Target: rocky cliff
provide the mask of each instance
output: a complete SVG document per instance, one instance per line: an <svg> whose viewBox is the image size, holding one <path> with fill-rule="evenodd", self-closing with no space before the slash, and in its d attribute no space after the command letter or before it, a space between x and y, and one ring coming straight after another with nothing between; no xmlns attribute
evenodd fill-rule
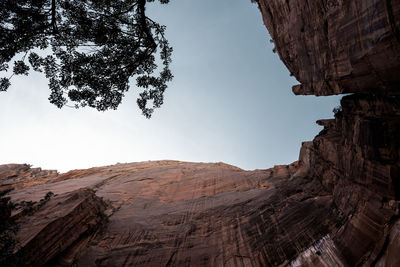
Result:
<svg viewBox="0 0 400 267"><path fill-rule="evenodd" d="M292 263L296 265L387 266L400 266L400 258L395 251L400 251L399 241L400 153L400 2L389 0L360 0L352 1L330 0L326 1L308 0L260 0L259 5L265 24L273 39L279 56L300 84L293 87L294 94L312 94L320 96L344 93L354 93L344 97L334 119L317 121L324 128L314 140L303 144L301 161L307 168L309 177L319 180L332 198L333 206L339 210L340 227L332 232L299 255Z"/></svg>
<svg viewBox="0 0 400 267"><path fill-rule="evenodd" d="M297 162L286 166L279 166L266 170L245 171L222 163L212 164L169 161L123 164L99 168L95 172L84 170L63 174L51 180L41 179L43 183L11 191L9 195L14 203L19 203L13 214L20 226L16 236L19 243L14 252L22 258L26 266L50 265L57 266L146 266L262 266L286 263L315 242L338 228L339 210L334 207L331 196L317 179L310 179L304 167ZM23 170L26 165L19 165Z"/></svg>
<svg viewBox="0 0 400 267"><path fill-rule="evenodd" d="M353 266L400 266L400 258L395 251L400 251L399 232L400 219L399 215L400 203L400 177L399 173L400 161L400 101L397 97L362 95L351 95L343 98L341 102L343 111L337 113L335 119L318 121L324 128L312 142L303 143L302 150L302 164L307 166L309 177L319 180L332 199L333 206L339 211L340 226L329 234L327 239L323 239L317 242L318 249L309 249L298 256L295 262L305 266L322 266L326 265Z"/></svg>
<svg viewBox="0 0 400 267"><path fill-rule="evenodd" d="M292 89L297 94L329 95L343 93L353 93L344 97L334 119L317 121L324 128L313 141L303 143L298 161L289 165L263 170L247 171L222 163L194 163L171 161L131 163L73 171L63 174L31 168L27 165L0 165L0 189L14 189L7 194L17 206L12 215L20 227L14 238L19 242L12 252L28 266L293 266L400 266L400 216L400 86L400 2L392 0L358 0L352 1L330 0L259 0L258 4L280 57L300 83Z"/></svg>
<svg viewBox="0 0 400 267"><path fill-rule="evenodd" d="M337 0L259 0L259 6L263 16L264 22L270 33L281 59L300 83L293 88L294 93L301 94L327 95L345 93L381 93L400 94L400 2L395 0L355 0L351 1Z"/></svg>

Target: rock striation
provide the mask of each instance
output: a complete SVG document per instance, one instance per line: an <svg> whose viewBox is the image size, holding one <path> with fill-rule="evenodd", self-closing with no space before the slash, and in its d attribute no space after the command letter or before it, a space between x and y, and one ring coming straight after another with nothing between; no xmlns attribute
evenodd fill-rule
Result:
<svg viewBox="0 0 400 267"><path fill-rule="evenodd" d="M8 194L15 203L33 202L34 208L49 191L55 194L31 213L25 212L23 204L15 213L21 226L17 236L20 246L16 251L28 266L50 265L56 266L171 266L270 266L285 263L337 227L338 210L332 206L332 198L317 179L310 179L298 162L285 166L279 166L266 170L245 171L222 163L213 164L166 161L114 165L97 169L97 172L76 177L79 172L85 174L88 170L76 171L62 175L62 179L12 191Z"/></svg>
<svg viewBox="0 0 400 267"><path fill-rule="evenodd" d="M398 235L400 199L400 83L400 2L389 0L324 1L310 0L259 0L258 4L263 16L263 20L273 39L279 56L300 84L293 87L294 94L310 94L321 96L346 93L353 93L342 98L341 108L336 111L335 119L316 121L324 128L312 142L305 142L302 147L300 164L307 166L308 176L319 180L325 189L332 197L333 206L339 211L340 225L339 229L331 232L305 250L292 261L289 265L300 266L399 266L400 258L392 252L400 249L393 237Z"/></svg>
<svg viewBox="0 0 400 267"><path fill-rule="evenodd" d="M324 128L312 142L304 142L302 148L302 164L307 165L308 175L320 181L324 189L328 191L332 198L333 206L339 211L340 225L338 229L329 233L325 238L317 242L318 250L310 248L301 254L296 261L300 266L335 266L398 266L400 262L400 257L392 253L389 257L390 251L399 251L400 247L397 242L393 242L393 236L398 236L400 200L400 143L398 138L400 134L400 100L396 97L381 97L366 95L350 95L344 97L341 102L343 111L337 113L335 119L318 121Z"/></svg>
<svg viewBox="0 0 400 267"><path fill-rule="evenodd" d="M328 95L346 93L383 93L400 94L400 2L393 0L355 0L351 1L337 0L258 0L259 6L262 13L264 22L270 33L280 57L292 74L296 77L300 84L293 87L294 94L300 94Z"/></svg>
<svg viewBox="0 0 400 267"><path fill-rule="evenodd" d="M279 56L300 83L292 89L297 94L327 95L353 93L342 98L341 108L336 110L335 118L316 121L324 128L312 142L303 142L298 162L263 170L246 171L223 163L196 163L172 161L139 162L72 171L62 174L18 164L0 165L0 191L12 189L7 195L17 205L12 215L20 227L15 236L18 242L14 252L26 266L331 266L400 266L400 141L400 2L392 0L357 0L353 1L331 0L259 0L258 4Z"/></svg>
<svg viewBox="0 0 400 267"><path fill-rule="evenodd" d="M12 189L17 189L32 186L38 184L40 184L53 179L58 175L58 172L53 170L43 170L40 168L31 168L31 166L27 164L7 164L5 165L0 165L0 191Z"/></svg>
<svg viewBox="0 0 400 267"><path fill-rule="evenodd" d="M106 203L96 196L92 190L86 188L67 193L57 195L34 212L19 216L17 222L20 228L17 234L17 238L19 246L16 252L19 257L23 258L23 266L35 266L52 265L57 263L57 257L62 254L67 259L70 247L79 248L87 244L102 226L106 224L107 218L104 213L107 206Z"/></svg>

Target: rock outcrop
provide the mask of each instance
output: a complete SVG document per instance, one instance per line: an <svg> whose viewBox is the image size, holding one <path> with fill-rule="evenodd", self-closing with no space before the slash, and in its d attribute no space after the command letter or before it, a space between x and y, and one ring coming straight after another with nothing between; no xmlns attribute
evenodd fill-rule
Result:
<svg viewBox="0 0 400 267"><path fill-rule="evenodd" d="M303 144L301 155L301 164L307 166L308 176L318 180L332 197L333 206L337 208L340 214L341 221L339 229L328 234L300 254L291 264L295 265L322 266L375 266L398 266L400 257L393 254L399 247L393 236L398 236L400 190L400 2L389 0L324 1L310 0L258 0L259 5L263 18L276 46L276 50L284 63L301 84L292 87L295 94L313 94L319 96L346 93L354 93L344 97L334 119L317 121L324 128L314 140Z"/></svg>
<svg viewBox="0 0 400 267"><path fill-rule="evenodd" d="M341 102L343 111L337 113L335 119L317 121L325 127L313 141L304 143L302 148L303 164L307 166L309 176L319 180L332 197L333 206L338 209L341 220L340 227L336 230L331 232L323 239L317 242L318 249L310 248L299 256L296 262L303 266L328 265L351 266L399 266L400 258L392 253L400 250L399 244L392 239L399 234L398 224L400 223L399 211L400 207L400 139L400 100L396 97L391 97L363 95L350 95L344 97Z"/></svg>
<svg viewBox="0 0 400 267"><path fill-rule="evenodd" d="M351 1L337 0L258 0L265 24L269 30L281 59L300 83L293 88L294 94L328 95L346 93L383 93L400 94L400 2L393 0L355 0Z"/></svg>
<svg viewBox="0 0 400 267"><path fill-rule="evenodd" d="M23 259L24 266L34 266L53 265L57 263L58 258L62 254L64 258L68 258L71 247L78 249L86 245L107 222L107 217L104 213L107 206L106 203L96 196L92 190L88 189L80 189L73 192L58 195L50 199L38 209L23 216L19 216L17 222L20 228L17 234L17 239L19 243L19 247L16 251L17 255Z"/></svg>
<svg viewBox="0 0 400 267"><path fill-rule="evenodd" d="M32 186L38 184L44 183L55 178L58 174L58 172L53 170L43 170L40 168L32 168L27 164L7 164L0 166L0 191L12 189L17 189Z"/></svg>
<svg viewBox="0 0 400 267"><path fill-rule="evenodd" d="M324 128L313 141L303 143L298 162L265 170L246 171L223 163L194 163L174 161L164 161L123 164L73 171L63 174L31 168L27 165L10 164L0 166L0 190L13 189L8 195L17 206L13 214L20 226L16 236L19 243L14 252L28 266L318 266L400 266L400 139L400 2L392 0L357 0L353 1L331 0L258 0L259 6L281 59L301 84L292 88L296 94L327 95L345 93L354 93L344 96L334 118L316 122Z"/></svg>
<svg viewBox="0 0 400 267"><path fill-rule="evenodd" d="M86 174L87 170L70 172L62 175L62 180L46 182L40 185L14 190L9 195L14 203L22 203L15 213L20 223L20 229L17 236L21 248L15 252L22 256L27 266L40 265L69 266L73 264L80 266L261 266L285 263L338 227L338 210L332 206L332 198L317 179L310 179L305 169L296 162L286 166L279 166L266 170L246 171L221 163L214 164L161 161L114 165L97 169L97 173L90 173L76 178L77 173ZM25 204L33 201L33 212L24 212ZM55 193L43 204L41 200L49 191Z"/></svg>

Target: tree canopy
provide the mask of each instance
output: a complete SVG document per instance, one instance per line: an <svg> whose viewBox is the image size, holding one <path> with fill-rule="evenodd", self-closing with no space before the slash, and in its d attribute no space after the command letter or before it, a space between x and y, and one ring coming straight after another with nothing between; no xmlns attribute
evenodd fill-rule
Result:
<svg viewBox="0 0 400 267"><path fill-rule="evenodd" d="M72 102L75 108L89 106L101 111L118 107L129 88L129 78L136 76L136 86L143 88L136 103L148 119L154 110L163 104L163 96L167 87L166 83L173 78L169 67L171 60L172 49L165 37L165 26L159 24L146 16L146 3L157 0L4 0L0 2L0 71L12 72L9 76L0 78L0 91L6 91L10 85L10 78L14 75L28 75L30 69L43 73L49 81L50 94L49 101L60 108ZM170 0L158 0L160 3L165 4ZM163 66L158 70L157 61ZM22 57L15 60L15 56ZM9 64L13 65L11 70Z"/></svg>

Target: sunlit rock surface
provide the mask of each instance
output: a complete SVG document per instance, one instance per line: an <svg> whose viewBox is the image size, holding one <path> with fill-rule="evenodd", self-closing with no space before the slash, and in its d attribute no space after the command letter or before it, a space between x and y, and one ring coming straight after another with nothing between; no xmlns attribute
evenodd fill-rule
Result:
<svg viewBox="0 0 400 267"><path fill-rule="evenodd" d="M286 262L336 228L338 218L336 209L332 205L332 198L323 188L317 179L310 179L302 167L297 162L287 166L279 166L266 170L246 171L221 163L213 164L160 161L116 165L61 174L52 181L47 181L42 184L11 191L10 196L14 202L31 201L39 202L50 191L56 194L31 214L23 215L23 208L15 212L21 225L17 236L21 246L20 252L28 266L48 264L66 266L73 264L81 266L260 266L281 264Z"/></svg>
<svg viewBox="0 0 400 267"><path fill-rule="evenodd" d="M43 170L40 168L30 168L30 165L26 164L7 164L5 165L0 165L0 182L1 180L0 189L1 191L11 189L18 188L22 188L35 185L36 184L40 184L52 179L58 175L58 172L53 170Z"/></svg>

